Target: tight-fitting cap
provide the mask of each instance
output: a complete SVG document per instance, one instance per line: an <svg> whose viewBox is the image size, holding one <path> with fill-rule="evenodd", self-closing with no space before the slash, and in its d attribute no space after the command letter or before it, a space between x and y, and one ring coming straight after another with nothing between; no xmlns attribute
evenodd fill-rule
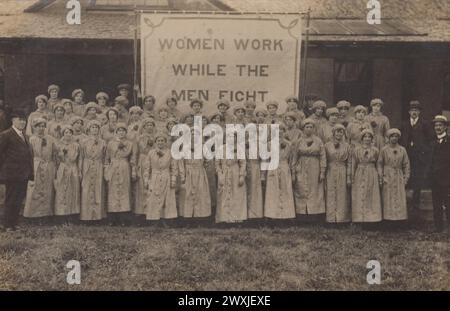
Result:
<svg viewBox="0 0 450 311"><path fill-rule="evenodd" d="M47 105L48 101L48 97L44 95L39 95L35 97L35 104L37 104L40 99L44 101Z"/></svg>
<svg viewBox="0 0 450 311"><path fill-rule="evenodd" d="M366 134L372 135L371 136L373 139L374 135L374 134L372 130L370 129L364 129L361 133L361 141Z"/></svg>
<svg viewBox="0 0 450 311"><path fill-rule="evenodd" d="M401 131L399 129L395 128L393 128L389 129L386 133L386 136L389 137L394 134L396 134L400 137L401 135Z"/></svg>
<svg viewBox="0 0 450 311"><path fill-rule="evenodd" d="M373 99L372 98L370 105L372 108L374 105L378 105L383 106L384 104L384 103L381 99L377 98Z"/></svg>
<svg viewBox="0 0 450 311"><path fill-rule="evenodd" d="M109 95L107 93L103 92L98 92L96 95L96 100L98 100L102 98L103 98L108 101L109 99Z"/></svg>
<svg viewBox="0 0 450 311"><path fill-rule="evenodd" d="M34 119L33 118L32 126L35 127L39 125L40 124L45 124L45 125L47 124L47 120L44 118L39 117Z"/></svg>
<svg viewBox="0 0 450 311"><path fill-rule="evenodd" d="M48 86L48 93L49 93L53 90L55 90L59 92L60 91L60 87L58 85L52 84Z"/></svg>
<svg viewBox="0 0 450 311"><path fill-rule="evenodd" d="M80 93L84 98L84 91L81 89L75 89L72 93L72 98L75 98L76 95Z"/></svg>

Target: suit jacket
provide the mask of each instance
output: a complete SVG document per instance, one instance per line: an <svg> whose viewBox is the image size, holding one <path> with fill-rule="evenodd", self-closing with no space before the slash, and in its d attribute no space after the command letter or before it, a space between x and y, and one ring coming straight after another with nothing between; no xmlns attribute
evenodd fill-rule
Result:
<svg viewBox="0 0 450 311"><path fill-rule="evenodd" d="M431 172L432 184L437 186L442 187L450 194L450 137L447 135L442 143L439 143L435 136L432 145L432 149Z"/></svg>
<svg viewBox="0 0 450 311"><path fill-rule="evenodd" d="M7 130L0 133L0 182L17 181L25 181L34 178L32 149L25 134L25 141L18 135L12 127Z"/></svg>
<svg viewBox="0 0 450 311"><path fill-rule="evenodd" d="M409 154L412 152L416 152L422 154L430 150L430 142L434 137L431 131L429 124L420 117L417 122L414 126L411 126L410 119L404 121L401 131L402 135L400 143L405 147Z"/></svg>

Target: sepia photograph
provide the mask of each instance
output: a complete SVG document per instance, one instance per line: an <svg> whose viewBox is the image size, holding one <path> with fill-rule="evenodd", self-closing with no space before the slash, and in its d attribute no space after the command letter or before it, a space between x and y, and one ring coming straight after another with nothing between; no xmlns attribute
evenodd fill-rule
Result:
<svg viewBox="0 0 450 311"><path fill-rule="evenodd" d="M243 308L270 310L284 302L279 292L328 291L450 291L450 0L0 0L0 291L136 291L172 293L164 302L176 309L217 310Z"/></svg>

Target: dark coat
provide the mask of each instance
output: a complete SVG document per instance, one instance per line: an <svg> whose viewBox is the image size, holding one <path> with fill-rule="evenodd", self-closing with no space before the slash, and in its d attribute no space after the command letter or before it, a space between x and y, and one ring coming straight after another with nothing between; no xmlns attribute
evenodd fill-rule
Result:
<svg viewBox="0 0 450 311"><path fill-rule="evenodd" d="M450 195L450 139L448 135L447 135L442 143L439 143L435 136L432 145L431 169L430 170L432 182L433 187L442 187L441 189L445 190Z"/></svg>
<svg viewBox="0 0 450 311"><path fill-rule="evenodd" d="M24 142L12 127L7 130L0 133L0 182L33 180L34 178L32 151L26 135L24 135L26 140Z"/></svg>

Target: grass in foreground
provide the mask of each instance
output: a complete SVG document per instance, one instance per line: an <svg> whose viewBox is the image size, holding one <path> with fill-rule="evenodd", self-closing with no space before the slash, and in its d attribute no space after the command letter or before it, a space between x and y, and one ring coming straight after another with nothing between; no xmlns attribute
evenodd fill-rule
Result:
<svg viewBox="0 0 450 311"><path fill-rule="evenodd" d="M354 227L343 229L329 229L310 225L286 228L235 228L229 229L189 228L121 227L68 225L56 227L50 226L29 226L17 233L0 233L0 290L335 290L450 290L450 239L444 235L413 230L401 232L366 232ZM366 263L371 259L380 260L382 272L382 284L369 286L366 281ZM73 259L81 261L81 285L67 285L66 280L66 263Z"/></svg>

